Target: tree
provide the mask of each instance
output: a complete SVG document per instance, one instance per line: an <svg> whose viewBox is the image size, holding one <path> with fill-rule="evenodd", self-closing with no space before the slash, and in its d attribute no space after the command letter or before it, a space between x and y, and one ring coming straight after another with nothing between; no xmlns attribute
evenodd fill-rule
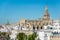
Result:
<svg viewBox="0 0 60 40"><path fill-rule="evenodd" d="M29 35L28 40L35 40L35 39L37 36L36 32L35 32L31 35Z"/></svg>
<svg viewBox="0 0 60 40"><path fill-rule="evenodd" d="M10 40L9 34L6 32L0 32L0 40Z"/></svg>
<svg viewBox="0 0 60 40"><path fill-rule="evenodd" d="M15 39L20 40L26 40L26 35L23 33L19 33L18 35L17 33L17 38Z"/></svg>
<svg viewBox="0 0 60 40"><path fill-rule="evenodd" d="M34 39L38 36L37 35L35 31L34 33L30 35L26 35L23 33L18 33L16 39L19 40L36 40Z"/></svg>

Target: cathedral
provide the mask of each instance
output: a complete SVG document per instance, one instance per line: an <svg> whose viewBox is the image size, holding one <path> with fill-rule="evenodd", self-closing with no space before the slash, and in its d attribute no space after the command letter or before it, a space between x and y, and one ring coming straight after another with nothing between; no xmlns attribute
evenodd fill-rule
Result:
<svg viewBox="0 0 60 40"><path fill-rule="evenodd" d="M48 11L48 6L46 6L45 11L43 17L37 20L31 20L21 19L20 24L20 26L28 28L39 29L44 29L44 26L51 25L53 25L53 21L50 17L50 15Z"/></svg>
<svg viewBox="0 0 60 40"><path fill-rule="evenodd" d="M43 17L37 20L31 20L21 19L21 21L17 23L15 23L12 25L11 26L9 22L8 22L4 25L0 25L0 31L3 32L7 32L9 35L11 40L15 40L16 38L16 36L17 34L22 32L26 34L26 35L30 35L34 33L32 32L36 32L38 36L37 36L36 40L39 40L37 39L42 40L60 40L60 20L55 19L57 20L52 20L50 17L50 15L48 11L48 6L46 6L45 11ZM42 29L44 30L39 30Z"/></svg>

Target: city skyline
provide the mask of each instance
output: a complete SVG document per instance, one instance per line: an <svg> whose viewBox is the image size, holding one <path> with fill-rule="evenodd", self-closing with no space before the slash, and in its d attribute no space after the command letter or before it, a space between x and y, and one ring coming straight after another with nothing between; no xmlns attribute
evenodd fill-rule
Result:
<svg viewBox="0 0 60 40"><path fill-rule="evenodd" d="M58 0L28 0L30 1L26 0L21 1L23 0L18 1L20 0L5 0L7 1L2 0L4 1L0 0L0 24L5 24L8 20L12 25L12 23L17 22L19 22L21 18L30 19L34 20L35 19L41 18L43 15L44 14L46 5L48 5L48 10L51 17L51 19L56 19L56 18L60 19L60 13L59 15L60 11L59 13L60 7L60 2L59 4L60 1Z"/></svg>

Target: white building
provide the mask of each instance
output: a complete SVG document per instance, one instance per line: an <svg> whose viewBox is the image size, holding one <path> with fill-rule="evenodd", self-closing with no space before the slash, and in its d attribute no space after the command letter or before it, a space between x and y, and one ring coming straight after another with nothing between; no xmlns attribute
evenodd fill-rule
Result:
<svg viewBox="0 0 60 40"><path fill-rule="evenodd" d="M53 20L53 25L55 29L60 29L60 20Z"/></svg>

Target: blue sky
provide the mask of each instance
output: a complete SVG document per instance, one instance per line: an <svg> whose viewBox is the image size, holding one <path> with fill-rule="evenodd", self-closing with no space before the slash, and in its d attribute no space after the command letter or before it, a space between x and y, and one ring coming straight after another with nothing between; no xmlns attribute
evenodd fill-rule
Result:
<svg viewBox="0 0 60 40"><path fill-rule="evenodd" d="M34 20L35 19L41 18L43 15L44 14L46 5L48 5L49 14L51 15L51 19L56 19L56 18L60 19L60 0L0 0L0 24L4 24L8 21L12 24L15 22L19 22L21 18L30 19Z"/></svg>

